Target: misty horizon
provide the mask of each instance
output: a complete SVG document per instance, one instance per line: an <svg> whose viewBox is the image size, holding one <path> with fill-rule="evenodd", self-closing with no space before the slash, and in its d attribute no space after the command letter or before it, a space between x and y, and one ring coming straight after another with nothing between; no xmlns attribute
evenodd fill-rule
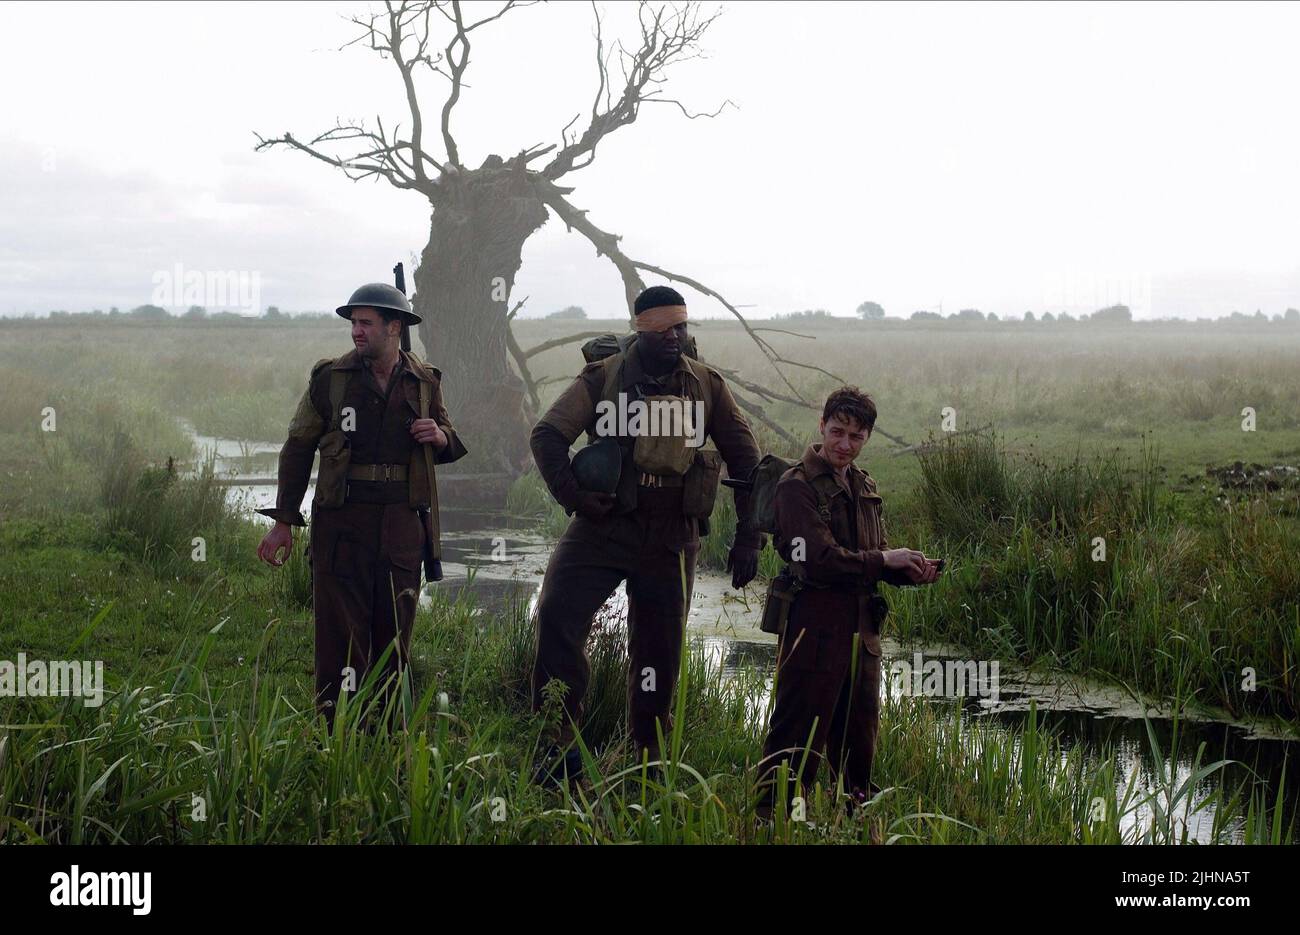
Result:
<svg viewBox="0 0 1300 935"><path fill-rule="evenodd" d="M1294 161L1300 130L1282 118L1290 104L1289 40L1300 20L1295 5L966 5L766 4L728 3L703 42L707 56L670 69L666 90L693 112L721 110L716 117L689 120L675 107L650 107L602 144L591 167L566 177L573 202L636 257L703 281L755 319L815 308L846 318L864 301L879 302L890 317L973 308L1007 318L1129 305L1136 319L1277 315L1300 305L1300 256L1294 222L1300 208ZM290 313L331 310L361 281L383 281L399 259L411 269L429 236L428 202L417 193L354 181L298 152L253 152L254 133L311 136L352 115L399 117L404 103L395 73L369 51L336 49L355 36L357 4L98 7L72 5L57 59L23 38L39 27L39 10L5 6L2 65L8 86L35 89L11 98L0 158L6 184L0 236L0 316L154 305L155 278L177 267L258 277L257 315L270 305ZM477 34L470 81L454 117L465 166L558 138L564 123L589 107L595 80L591 9L581 3L526 8ZM529 298L518 317L534 319L575 304L594 318L620 318L624 292L612 266L554 216L526 242L513 296ZM627 6L603 6L607 39L636 27ZM684 287L694 318L728 317L723 306ZM202 49L179 39L198 29L207 37ZM430 81L423 89L432 106L444 88Z"/></svg>

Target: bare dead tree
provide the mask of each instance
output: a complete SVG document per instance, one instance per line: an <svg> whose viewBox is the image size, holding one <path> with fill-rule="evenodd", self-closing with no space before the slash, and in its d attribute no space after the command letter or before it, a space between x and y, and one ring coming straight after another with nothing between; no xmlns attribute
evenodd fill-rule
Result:
<svg viewBox="0 0 1300 935"><path fill-rule="evenodd" d="M465 422L500 425L501 429L479 453L476 466L517 473L528 463L527 424L540 408L539 388L548 381L533 379L527 361L547 349L591 337L591 333L576 334L521 350L510 327L522 303L509 304L525 241L554 213L616 267L623 282L629 317L636 295L645 288L642 272L681 283L717 301L737 319L780 378L786 392L778 394L731 373L732 381L760 400L788 402L812 408L789 377L789 368L807 369L840 379L822 368L785 357L724 296L691 277L626 255L619 246L620 237L602 230L566 198L574 191L559 180L593 163L600 143L617 129L634 123L643 104L673 104L689 119L717 117L732 102L727 100L710 112L692 112L681 101L663 94L667 70L677 63L701 56L700 42L721 11L706 14L698 3L638 3L639 45L631 52L619 41L607 45L601 14L593 2L597 88L582 132L571 131L581 112L561 129L559 143L533 145L508 158L490 154L478 168L464 167L452 128L477 30L533 3L507 0L479 19L467 19L461 0L386 1L383 11L350 18L361 33L345 46L359 45L392 62L402 81L408 120L388 128L377 114L372 129L363 122L342 122L304 142L288 132L270 138L257 134L256 150L289 147L336 168L354 181L382 179L395 187L420 192L433 208L429 238L415 273L415 306L424 318L419 337L443 368L448 402ZM415 77L431 73L447 83L436 134L425 124ZM791 443L794 438L768 417L761 403L737 392L740 405ZM429 137L440 138L443 154L430 154ZM551 159L540 169L529 165L549 153ZM450 35L435 41L435 28ZM616 60L622 79L611 73Z"/></svg>

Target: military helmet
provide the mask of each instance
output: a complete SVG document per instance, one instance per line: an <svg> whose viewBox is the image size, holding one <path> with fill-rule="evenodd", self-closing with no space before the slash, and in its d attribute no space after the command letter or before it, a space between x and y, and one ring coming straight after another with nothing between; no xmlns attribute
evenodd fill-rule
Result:
<svg viewBox="0 0 1300 935"><path fill-rule="evenodd" d="M576 453L573 458L571 464L575 477L581 489L606 493L615 493L621 475L622 459L622 449L616 438L609 436L602 436Z"/></svg>
<svg viewBox="0 0 1300 935"><path fill-rule="evenodd" d="M383 283L370 283L361 286L353 292L347 304L335 309L339 316L350 320L352 309L360 307L366 307L391 310L399 313L400 318L408 325L416 325L423 321L421 317L413 313L411 303L403 293L394 286Z"/></svg>

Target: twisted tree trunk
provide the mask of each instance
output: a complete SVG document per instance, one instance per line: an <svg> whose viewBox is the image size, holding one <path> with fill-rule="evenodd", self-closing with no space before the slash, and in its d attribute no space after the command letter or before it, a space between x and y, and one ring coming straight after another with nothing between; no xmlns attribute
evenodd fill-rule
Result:
<svg viewBox="0 0 1300 935"><path fill-rule="evenodd" d="M526 360L544 348L520 349L509 333L510 298L525 241L546 222L548 209L614 264L622 280L629 313L636 295L644 288L643 272L682 284L720 302L738 321L769 361L785 389L744 381L743 387L765 401L791 401L815 410L790 380L781 365L810 369L844 382L823 368L784 357L720 294L699 281L624 254L618 236L600 229L565 197L574 190L559 180L592 163L601 140L617 129L634 123L643 104L673 104L688 118L718 116L730 100L709 113L692 113L681 101L661 95L665 70L674 62L698 57L699 43L719 12L704 14L698 4L667 5L641 1L635 10L641 41L626 48L621 40L606 47L600 12L593 4L598 82L586 130L570 133L579 113L560 131L561 143L532 145L506 161L493 154L477 169L466 169L450 126L470 57L471 34L530 2L505 0L494 14L467 20L459 0L385 0L384 9L351 18L362 30L348 45L363 45L390 62L398 69L409 116L408 137L376 116L373 127L354 120L342 121L306 142L287 132L271 139L258 135L257 151L281 146L300 151L343 172L354 181L383 178L397 188L422 194L433 208L429 241L414 276L414 309L424 318L418 329L426 358L444 372L444 400L453 419L474 441L455 473L514 478L530 463L524 393L535 408L540 400ZM451 84L436 129L420 110L415 73L432 73ZM764 413L762 405L737 396L744 409L793 444L795 440ZM441 157L424 145L437 132L447 153ZM445 20L454 30L444 46L436 33ZM609 67L616 52L623 78L621 86ZM546 166L533 171L528 164L554 151Z"/></svg>
<svg viewBox="0 0 1300 935"><path fill-rule="evenodd" d="M525 241L546 221L548 214L524 176L493 155L478 169L445 174L439 181L440 201L432 216L430 238L415 274L414 308L424 319L419 328L427 359L443 372L444 399L454 423L471 428L477 442L457 472L505 472L514 477L529 463L528 435L530 428L523 413L524 385L509 367L507 308Z"/></svg>

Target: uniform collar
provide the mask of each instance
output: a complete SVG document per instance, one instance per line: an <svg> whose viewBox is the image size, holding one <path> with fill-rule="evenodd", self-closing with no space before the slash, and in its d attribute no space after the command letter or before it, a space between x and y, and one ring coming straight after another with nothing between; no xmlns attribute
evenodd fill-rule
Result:
<svg viewBox="0 0 1300 935"><path fill-rule="evenodd" d="M425 366L417 365L418 359L410 352L399 349L397 369L399 373L403 371L408 372L418 380L430 383L434 383ZM330 368L334 370L355 370L370 369L365 366L359 352L355 348L336 360Z"/></svg>
<svg viewBox="0 0 1300 935"><path fill-rule="evenodd" d="M834 469L821 453L822 443L814 443L807 447L802 459L805 476L809 480L822 475L828 475L838 483L839 479ZM856 483L859 475L863 473L854 463L850 463L847 474L847 479L850 484Z"/></svg>
<svg viewBox="0 0 1300 935"><path fill-rule="evenodd" d="M331 367L332 370L359 370L363 369L362 359L355 347L353 349L335 360Z"/></svg>
<svg viewBox="0 0 1300 935"><path fill-rule="evenodd" d="M420 381L432 384L434 380L429 373L429 367L411 352L399 349L399 359L403 362L405 369Z"/></svg>

